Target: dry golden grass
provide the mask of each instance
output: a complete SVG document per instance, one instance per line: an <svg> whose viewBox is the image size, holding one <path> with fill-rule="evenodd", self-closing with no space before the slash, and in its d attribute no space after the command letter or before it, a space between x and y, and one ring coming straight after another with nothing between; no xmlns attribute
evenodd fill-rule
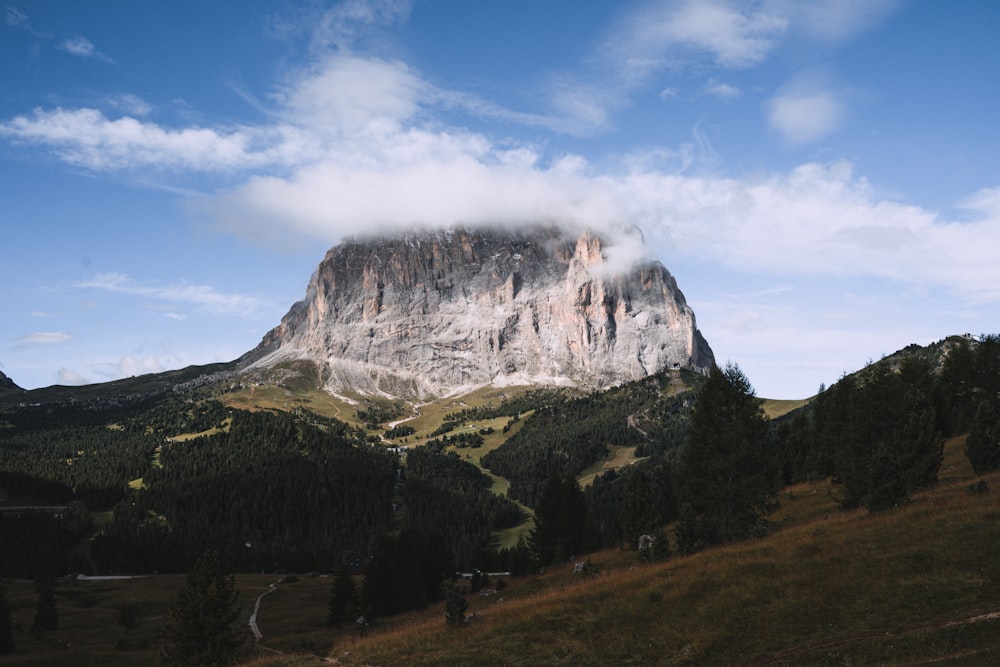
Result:
<svg viewBox="0 0 1000 667"><path fill-rule="evenodd" d="M810 403L814 397L803 399L794 399L790 400L778 399L761 399L761 406L768 419L774 419L789 413Z"/></svg>

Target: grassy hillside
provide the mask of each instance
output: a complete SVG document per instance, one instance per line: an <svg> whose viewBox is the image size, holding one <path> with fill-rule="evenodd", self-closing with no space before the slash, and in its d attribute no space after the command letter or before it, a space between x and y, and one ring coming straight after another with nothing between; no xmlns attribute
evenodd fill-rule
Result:
<svg viewBox="0 0 1000 667"><path fill-rule="evenodd" d="M978 478L971 473L960 438L948 441L939 485L901 507L881 513L836 510L838 487L825 480L785 489L777 515L782 528L768 537L651 565L638 565L635 552L611 550L590 555L596 576L572 575L572 563L550 569L547 573L509 580L499 596L469 596L473 622L460 630L445 626L442 605L376 622L364 638L349 630L337 636L323 624L330 579L301 577L278 584L275 592L263 598L258 621L264 637L255 667L312 665L319 656L352 665L423 665L794 664L994 665L1000 656L1000 473ZM17 654L4 658L4 665L147 665L159 655L165 613L182 582L179 576L163 575L131 580L61 585L57 591L61 630L36 640L29 633L36 597L29 582L5 582L16 626ZM257 596L279 577L272 575L242 575L237 578L247 617Z"/></svg>
<svg viewBox="0 0 1000 667"><path fill-rule="evenodd" d="M724 547L657 565L637 567L632 552L603 552L590 557L602 573L586 580L571 574L569 565L511 586L503 604L481 603L476 622L458 631L445 627L440 610L399 621L379 635L339 642L333 653L342 663L379 665L544 664L924 664L995 664L1000 658L1000 501L1000 474L984 478L990 492L970 493L973 476L962 454L962 440L952 440L938 487L919 495L904 507L877 514L836 511L837 488L827 481L792 487L782 494L781 530L766 539Z"/></svg>

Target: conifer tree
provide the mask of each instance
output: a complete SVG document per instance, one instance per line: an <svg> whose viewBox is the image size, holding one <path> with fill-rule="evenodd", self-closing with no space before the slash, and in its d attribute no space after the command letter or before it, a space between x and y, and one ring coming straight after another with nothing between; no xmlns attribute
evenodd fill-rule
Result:
<svg viewBox="0 0 1000 667"><path fill-rule="evenodd" d="M15 649L10 609L9 603L7 599L5 587L0 586L0 655L7 655L13 653Z"/></svg>
<svg viewBox="0 0 1000 667"><path fill-rule="evenodd" d="M587 539L588 516L586 500L577 480L570 474L561 475L556 471L552 472L535 510L535 526L529 535L529 544L538 564L543 566L561 562L567 558L584 550Z"/></svg>
<svg viewBox="0 0 1000 667"><path fill-rule="evenodd" d="M684 553L705 546L746 538L755 533L773 508L778 478L775 463L767 449L767 423L749 381L737 365L729 363L725 369L713 368L700 391L694 407L686 444L680 454L678 469L679 502L682 509L680 532L684 539L678 538L678 548Z"/></svg>
<svg viewBox="0 0 1000 667"><path fill-rule="evenodd" d="M466 621L465 614L468 608L468 601L458 587L452 582L448 582L447 589L445 595L445 617L447 625L454 627L460 626Z"/></svg>
<svg viewBox="0 0 1000 667"><path fill-rule="evenodd" d="M621 513L619 523L622 539L632 549L637 548L638 540L641 535L652 533L658 526L659 521L656 513L652 491L644 475L640 472L636 472L629 477L622 502Z"/></svg>
<svg viewBox="0 0 1000 667"><path fill-rule="evenodd" d="M236 623L240 613L234 576L222 574L219 556L212 551L200 558L186 578L184 587L179 593L169 616L170 622L166 632L164 657L169 664L191 666L216 666L233 664L242 658L248 637L246 631Z"/></svg>
<svg viewBox="0 0 1000 667"><path fill-rule="evenodd" d="M965 452L976 474L983 474L1000 469L1000 417L992 400L984 399L977 408L966 444Z"/></svg>
<svg viewBox="0 0 1000 667"><path fill-rule="evenodd" d="M356 619L358 612L359 600L358 589L353 579L345 568L340 568L336 574L329 598L327 624L332 627Z"/></svg>

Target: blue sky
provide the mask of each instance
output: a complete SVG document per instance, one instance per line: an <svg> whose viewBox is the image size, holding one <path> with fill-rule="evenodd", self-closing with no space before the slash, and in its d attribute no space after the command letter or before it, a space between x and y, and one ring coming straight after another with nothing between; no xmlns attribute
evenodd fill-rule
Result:
<svg viewBox="0 0 1000 667"><path fill-rule="evenodd" d="M90 3L32 0L4 5L0 37L0 214L3 231L0 304L0 369L23 387L95 382L193 364L231 360L254 346L298 298L325 251L345 235L459 223L572 222L610 231L637 224L645 234L648 250L674 273L719 361L737 361L762 397L801 398L883 354L957 333L1000 332L1000 3L987 0L943 3L894 0L583 2L496 2L423 1Z"/></svg>

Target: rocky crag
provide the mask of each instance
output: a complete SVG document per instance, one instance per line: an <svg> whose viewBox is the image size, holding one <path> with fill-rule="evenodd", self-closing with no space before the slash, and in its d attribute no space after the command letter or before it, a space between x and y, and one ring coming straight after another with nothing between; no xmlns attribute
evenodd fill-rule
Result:
<svg viewBox="0 0 1000 667"><path fill-rule="evenodd" d="M694 315L669 272L658 261L636 261L623 271L612 271L607 241L593 232L568 233L555 228L541 227L528 230L453 229L347 241L329 250L310 282L305 299L295 304L276 327L240 363L251 371L305 358L319 364L328 391L422 399L460 393L482 385L553 384L599 388L637 379L668 367L685 367L704 371L714 363L712 351L696 327Z"/></svg>

